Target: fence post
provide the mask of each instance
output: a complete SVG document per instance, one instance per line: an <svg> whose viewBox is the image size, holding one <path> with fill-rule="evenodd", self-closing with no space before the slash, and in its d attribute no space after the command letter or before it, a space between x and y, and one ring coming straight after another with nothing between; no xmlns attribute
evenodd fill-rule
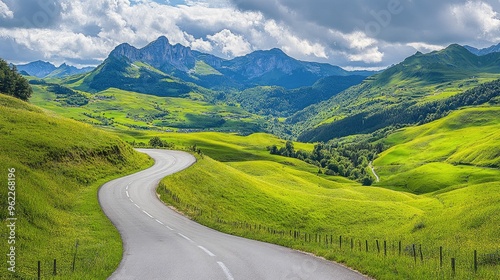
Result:
<svg viewBox="0 0 500 280"><path fill-rule="evenodd" d="M440 267L444 266L443 265L443 248L444 247L440 246Z"/></svg>
<svg viewBox="0 0 500 280"><path fill-rule="evenodd" d="M56 259L54 259L53 266L53 274L54 276L57 275L57 263Z"/></svg>
<svg viewBox="0 0 500 280"><path fill-rule="evenodd" d="M379 241L377 238L376 243L378 253L380 253L380 250Z"/></svg>
<svg viewBox="0 0 500 280"><path fill-rule="evenodd" d="M37 276L38 278L36 279L40 280L41 278L41 261L38 261L38 265Z"/></svg>
<svg viewBox="0 0 500 280"><path fill-rule="evenodd" d="M400 240L398 246L399 244L399 256L401 256L402 248L402 244Z"/></svg>
<svg viewBox="0 0 500 280"><path fill-rule="evenodd" d="M340 234L339 241L339 248L342 249L342 237Z"/></svg>
<svg viewBox="0 0 500 280"><path fill-rule="evenodd" d="M477 250L474 250L474 271L476 274L478 269L477 254Z"/></svg>
<svg viewBox="0 0 500 280"><path fill-rule="evenodd" d="M368 251L368 240L365 240L366 250L367 253Z"/></svg>
<svg viewBox="0 0 500 280"><path fill-rule="evenodd" d="M353 251L354 245L354 240L355 239L351 238L351 251Z"/></svg>
<svg viewBox="0 0 500 280"><path fill-rule="evenodd" d="M456 258L451 258L452 274L453 278L455 275L456 269L455 264L456 266L455 259Z"/></svg>
<svg viewBox="0 0 500 280"><path fill-rule="evenodd" d="M413 254L414 259L415 263L417 262L416 257L416 248L415 244L412 244Z"/></svg>
<svg viewBox="0 0 500 280"><path fill-rule="evenodd" d="M384 242L384 256L387 256L387 243L385 239Z"/></svg>

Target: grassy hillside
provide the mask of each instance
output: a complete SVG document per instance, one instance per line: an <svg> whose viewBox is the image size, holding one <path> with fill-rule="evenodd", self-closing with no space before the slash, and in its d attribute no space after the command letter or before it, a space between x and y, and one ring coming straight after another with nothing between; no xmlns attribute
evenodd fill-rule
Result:
<svg viewBox="0 0 500 280"><path fill-rule="evenodd" d="M190 98L159 97L121 90L113 88L94 94L79 91L80 99L86 99L86 102L74 103L75 97L69 97L64 94L57 94L52 85L43 84L34 86L34 93L31 102L46 109L56 112L64 116L85 122L102 126L122 128L166 130L204 130L211 129L221 131L237 131L245 133L259 131L263 119L238 107L223 105L216 105L204 102L201 95L198 101L195 94ZM70 98L71 103L67 104Z"/></svg>
<svg viewBox="0 0 500 280"><path fill-rule="evenodd" d="M299 137L300 141L327 141L335 137L364 133L370 133L382 127L389 125L395 125L418 124L428 116L432 116L432 112L423 112L416 115L406 116L405 112L417 111L433 102L437 104L457 95L499 78L498 67L495 63L499 58L499 54L493 54L487 58L475 56L460 46L453 45L444 50L427 54L418 53L408 58L403 62L365 80L362 84L350 88L324 102L312 105L299 112L287 119L287 124L293 125L293 134ZM400 115L404 115L401 121L396 118ZM350 131L342 131L346 127L350 127ZM389 123L380 123L388 120L392 121Z"/></svg>
<svg viewBox="0 0 500 280"><path fill-rule="evenodd" d="M407 128L393 134L385 140L386 144L394 145L382 154L374 163L384 186L416 193L426 193L450 187L463 187L489 181L500 181L500 107L479 107L465 109L454 112L447 117L422 126Z"/></svg>
<svg viewBox="0 0 500 280"><path fill-rule="evenodd" d="M193 136L217 160L206 157L189 169L164 179L158 191L163 201L176 207L197 221L222 231L279 244L318 254L346 264L379 279L498 279L500 260L500 215L493 214L500 212L499 169L485 169L472 166L454 166L443 159L439 147L436 151L421 152L429 148L425 146L413 153L412 147L405 147L403 139L425 142L425 137L435 137L428 143L455 145L457 136L472 133L466 128L477 129L478 137L463 141L449 161L454 162L468 148L477 151L477 147L468 146L477 140L486 139L484 134L489 130L492 134L498 132L498 108L480 108L461 111L442 120L440 125L434 123L391 135L386 141L395 145L375 162L376 171L381 173L382 182L376 187L362 187L357 183L341 178L315 174L316 168L294 159L264 154L264 146L275 140L264 135L236 138L217 135ZM399 167L411 166L416 155L424 161L441 158L442 162L435 163L461 169L450 175L443 175L453 185L438 192L420 195L391 190L382 164L391 154L401 161ZM494 156L478 157L471 159L461 156L459 160L481 161L486 167L499 158ZM427 183L427 177L434 178L433 168L421 170L421 174L413 179ZM185 142L191 136L168 134L163 136L165 140ZM468 185L461 186L460 178L472 167ZM478 272L473 269L473 250L478 252ZM392 153L400 146L407 148L412 154ZM456 258L457 266L453 277L450 265L451 258ZM439 258L439 246L443 247L443 265L441 269ZM483 127L470 124L481 124L489 119ZM246 152L233 153L235 149ZM386 241L386 255L384 251L384 241ZM490 143L498 148L497 142Z"/></svg>
<svg viewBox="0 0 500 280"><path fill-rule="evenodd" d="M234 92L223 97L224 101L239 104L248 111L261 115L268 115L280 117L287 117L305 108L310 105L324 101L350 87L361 83L367 77L361 76L330 76L319 80L311 86L294 89L287 89L283 87L271 86L260 86L244 90L240 92Z"/></svg>
<svg viewBox="0 0 500 280"><path fill-rule="evenodd" d="M9 235L6 218L16 217L16 274L7 272L7 265L4 263L0 279L35 279L37 272L37 261L42 261L42 277L49 278L52 272L53 259L57 259L58 273L57 279L104 279L115 270L121 259L122 245L117 231L101 211L97 198L97 190L100 185L109 180L149 166L151 162L146 156L137 153L128 145L116 137L81 123L63 118L21 101L4 95L0 96L0 168L4 187L0 188L0 218L2 222L1 237L6 241ZM7 183L9 170L15 169L16 194L14 217L7 213L8 194ZM74 274L71 270L75 244L78 239L79 244ZM7 242L3 244L2 254L8 254Z"/></svg>

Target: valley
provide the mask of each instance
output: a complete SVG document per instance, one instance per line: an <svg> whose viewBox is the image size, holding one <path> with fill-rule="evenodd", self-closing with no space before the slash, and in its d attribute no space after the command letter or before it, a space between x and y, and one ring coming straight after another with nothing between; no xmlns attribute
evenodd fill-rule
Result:
<svg viewBox="0 0 500 280"><path fill-rule="evenodd" d="M99 66L81 73L58 75L52 64L52 71L34 68L40 76L23 69L33 91L28 103L2 95L0 101L3 119L0 128L8 137L2 138L3 170L13 166L27 177L19 180L35 195L20 197L19 203L30 206L23 214L23 229L20 233L25 249L37 252L19 264L21 278L34 277L35 257L66 258L74 240L79 240L83 250L75 279L85 278L87 270L98 280L110 275L119 263L121 246L116 230L101 212L95 195L99 185L110 179L149 167L153 161L131 148L159 148L152 139L158 139L170 149L189 151L198 161L190 168L162 179L156 192L162 201L196 222L226 233L276 244L311 253L346 265L376 279L500 279L500 215L500 105L500 53L474 54L467 48L457 45L425 54L419 52L400 63L379 72L345 70L337 66L296 60L278 49L259 51L231 59L223 59L176 44L172 46L166 37L161 37L140 49L125 43L117 46ZM48 243L49 235L66 247L62 250ZM473 266L474 250L479 254L478 269ZM456 272L450 269L451 257L457 260ZM109 244L100 240L114 240Z"/></svg>

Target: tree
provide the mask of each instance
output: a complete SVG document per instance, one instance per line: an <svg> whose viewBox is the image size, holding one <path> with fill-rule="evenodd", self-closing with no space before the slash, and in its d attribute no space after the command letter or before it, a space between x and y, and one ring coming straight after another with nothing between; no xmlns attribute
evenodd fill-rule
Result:
<svg viewBox="0 0 500 280"><path fill-rule="evenodd" d="M157 136L153 137L149 140L149 145L153 147L160 147L164 146L161 144L163 144L161 139Z"/></svg>
<svg viewBox="0 0 500 280"><path fill-rule="evenodd" d="M276 145L271 145L273 146L268 147L268 149L270 152L270 154L276 155L280 152L279 151Z"/></svg>
<svg viewBox="0 0 500 280"><path fill-rule="evenodd" d="M371 186L373 182L373 179L369 176L367 176L363 178L362 181L362 185L365 186Z"/></svg>
<svg viewBox="0 0 500 280"><path fill-rule="evenodd" d="M17 68L13 65L11 69L8 65L3 59L0 59L0 92L20 99L26 101L31 97L32 93L32 89L27 80L21 75L17 72Z"/></svg>
<svg viewBox="0 0 500 280"><path fill-rule="evenodd" d="M285 148L286 152L286 156L291 157L295 157L295 151L294 146L292 141L287 141L286 144Z"/></svg>

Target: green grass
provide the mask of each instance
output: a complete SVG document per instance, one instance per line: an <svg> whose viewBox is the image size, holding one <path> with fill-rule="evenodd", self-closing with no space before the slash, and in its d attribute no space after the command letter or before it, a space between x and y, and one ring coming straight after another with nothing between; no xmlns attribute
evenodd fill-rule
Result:
<svg viewBox="0 0 500 280"><path fill-rule="evenodd" d="M392 147L380 155L374 164L384 186L391 188L419 193L427 193L450 187L455 187L473 185L484 182L500 181L500 136L500 107L481 107L464 109L454 112L447 117L422 126L406 128L389 136L384 142Z"/></svg>
<svg viewBox="0 0 500 280"><path fill-rule="evenodd" d="M52 271L53 258L58 260L58 275L55 279L105 279L115 270L121 259L122 246L119 234L101 210L97 198L97 191L100 185L113 178L122 176L144 168L152 164L147 157L134 151L131 147L111 134L100 131L87 125L48 113L37 107L0 94L0 172L6 186L0 189L0 201L2 226L1 235L5 242L2 252L6 254L7 222L7 185L8 168L15 168L17 188L16 193L16 251L16 274L7 273L7 267L4 263L0 279L35 279L37 272L37 261L42 261L42 276L47 279ZM70 272L76 240L80 241L76 260L75 273Z"/></svg>
<svg viewBox="0 0 500 280"><path fill-rule="evenodd" d="M285 141L267 134L255 134L243 136L213 132L183 133L131 129L124 125L109 126L105 128L124 140L147 143L152 136L159 136L164 140L175 143L177 148L197 145L205 156L189 169L164 179L158 191L163 201L174 206L198 222L225 232L274 243L310 252L344 263L378 279L451 279L450 258L457 258L457 273L454 279L500 279L499 265L481 264L476 275L471 268L473 250L478 250L481 263L488 253L493 256L500 251L500 208L498 156L499 107L481 107L460 110L440 120L418 127L407 128L391 135L383 141L391 147L373 163L382 181L373 187L363 187L344 178L318 175L316 167L295 159L271 155L265 148L272 145L284 146ZM412 244L422 245L424 260L415 262L411 252ZM120 120L115 109L104 106L94 109ZM388 255L376 251L376 240L388 242ZM439 246L443 246L445 261L443 268L439 267ZM295 148L311 151L313 144L294 143ZM310 242L308 238L316 239L316 234L323 242ZM401 257L398 251L398 241L402 242ZM333 243L324 242L325 235L332 239ZM339 247L339 235L343 238L343 247ZM295 239L290 231L301 232ZM120 257L109 255L108 258L118 261ZM67 238L68 248L75 238ZM365 240L369 245L369 252L365 253ZM355 247L351 251L351 239ZM136 95L126 94L130 99Z"/></svg>
<svg viewBox="0 0 500 280"><path fill-rule="evenodd" d="M160 97L121 90L112 88L95 94L84 93L90 100L89 104L79 107L71 107L65 106L58 102L55 94L47 91L46 86L34 85L34 92L31 102L36 105L55 112L66 117L92 124L120 128L127 128L172 131L183 130L202 130L213 129L223 131L242 131L247 132L258 131L262 118L249 113L238 107L222 105L215 105L187 98Z"/></svg>
<svg viewBox="0 0 500 280"><path fill-rule="evenodd" d="M498 142L491 142L488 133L498 133L498 107L465 109L443 119L420 127L409 128L389 136L386 142L394 145L374 163L383 181L374 187L363 187L356 183L339 177L317 176L316 168L295 160L266 154L265 146L278 140L263 134L246 137L218 134L159 134L167 141L189 144L196 142L212 157L205 157L189 169L164 179L158 191L162 199L200 223L225 232L274 243L310 252L344 263L378 279L452 279L450 261L452 257L457 259L457 271L454 279L499 279L500 273L497 257L500 250L500 217L499 170L490 166L496 158L480 156L472 159L490 168L467 165L453 165L457 159L450 157L459 154L464 149L471 149L480 154L490 153L492 147L498 149ZM396 180L410 180L419 181L412 190L421 195L401 191L390 183ZM480 262L478 273L473 273L472 264L474 250L478 251ZM439 264L439 246L443 246L444 260L443 269ZM416 244L417 260L415 264L412 252L412 244ZM384 169L387 162L398 163L390 169ZM387 257L383 252L383 241L387 242ZM365 252L365 241L369 243L369 253ZM402 242L401 257L398 248L398 241ZM483 264L488 261L496 261L497 265ZM339 235L343 240L343 247L339 247ZM376 239L379 243L380 253L376 251ZM480 150L474 144L489 147ZM424 261L420 262L420 244ZM314 242L317 234L321 242ZM351 251L351 239L355 247Z"/></svg>
<svg viewBox="0 0 500 280"><path fill-rule="evenodd" d="M206 63L202 61L196 61L196 66L195 64L194 72L195 74L200 76L213 75L224 75L217 71L217 70Z"/></svg>

